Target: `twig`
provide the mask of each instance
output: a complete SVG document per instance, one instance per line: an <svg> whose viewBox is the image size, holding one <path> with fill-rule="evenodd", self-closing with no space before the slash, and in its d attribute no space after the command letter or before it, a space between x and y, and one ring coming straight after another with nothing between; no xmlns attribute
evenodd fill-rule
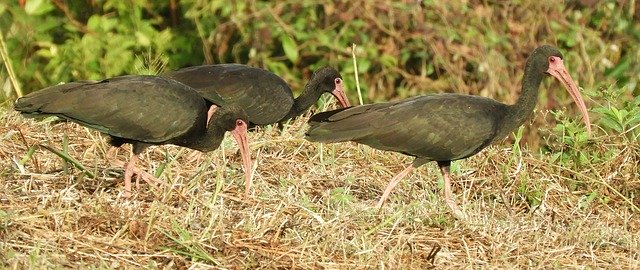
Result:
<svg viewBox="0 0 640 270"><path fill-rule="evenodd" d="M433 265L435 265L435 260L436 256L441 249L441 246L437 244L434 246L433 246L431 250L427 256L426 259L428 261Z"/></svg>
<svg viewBox="0 0 640 270"><path fill-rule="evenodd" d="M3 61L9 75L12 84L17 96L22 98L23 94L23 93L18 82L14 71L12 67L11 60L8 55L8 54L4 40L4 36L2 32L0 30L0 55Z"/></svg>
<svg viewBox="0 0 640 270"><path fill-rule="evenodd" d="M204 30L203 29L200 21L197 16L193 18L194 22L199 38L200 38L203 45L203 52L205 59L205 63L210 64L214 63L213 62L213 57L211 54L211 48L210 44L204 34Z"/></svg>
<svg viewBox="0 0 640 270"><path fill-rule="evenodd" d="M171 0L169 1L170 15L171 19L172 27L177 27L178 23L178 4L179 0Z"/></svg>
<svg viewBox="0 0 640 270"><path fill-rule="evenodd" d="M640 207L636 206L633 201L625 196L619 191L609 184L599 175L601 179L595 179L597 178L590 177L580 172L554 164L549 163L549 166L555 167L559 169L563 170L590 180L590 181L599 183L603 185L612 192L616 195L622 199L632 207L634 211L639 212L640 212ZM591 168L595 171L598 171L592 166Z"/></svg>
<svg viewBox="0 0 640 270"><path fill-rule="evenodd" d="M60 0L52 0L52 1L65 15L70 22L72 24L76 27L82 32L84 33L88 33L90 32L86 25L79 21L75 19L75 18L67 6L66 3Z"/></svg>
<svg viewBox="0 0 640 270"><path fill-rule="evenodd" d="M24 134L20 128L16 128L24 145L28 148L28 151L26 152L29 152L32 147L34 147L34 145L29 145L25 136L24 135ZM34 162L34 165L37 171L40 172L42 171L39 165L39 163L36 156L31 155L30 157L29 156L29 154L27 153L26 157L32 158L33 158ZM20 163L23 165L26 164L26 160L24 163Z"/></svg>
<svg viewBox="0 0 640 270"><path fill-rule="evenodd" d="M363 100L361 91L359 83L359 78L357 65L356 54L355 56L356 45L354 42L352 45L352 54L354 69L356 85L357 93L358 93L359 103L361 105L363 105Z"/></svg>

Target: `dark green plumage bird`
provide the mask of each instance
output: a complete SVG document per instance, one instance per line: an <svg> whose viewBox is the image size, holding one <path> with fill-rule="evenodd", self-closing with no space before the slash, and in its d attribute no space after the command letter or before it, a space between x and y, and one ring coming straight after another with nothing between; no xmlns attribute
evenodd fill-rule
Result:
<svg viewBox="0 0 640 270"><path fill-rule="evenodd" d="M558 79L570 93L580 110L589 133L591 132L587 111L577 87L563 65L562 55L556 48L544 45L534 50L527 60L522 83L521 95L515 104L507 105L488 98L478 96L454 94L447 94L420 96L400 101L365 105L319 113L311 117L306 137L309 141L330 143L337 142L352 141L368 145L377 149L399 152L416 157L413 163L391 180L376 207L381 207L391 191L403 177L416 168L430 161L437 161L444 179L444 193L446 202L457 214L461 213L452 197L449 170L451 161L469 157L477 153L490 144L505 137L515 129L520 126L532 115L537 101L538 89L545 75L551 75Z"/></svg>
<svg viewBox="0 0 640 270"><path fill-rule="evenodd" d="M205 152L217 149L227 131L231 131L241 149L248 188L251 177L251 164L246 135L248 120L245 112L237 106L209 107L203 98L192 88L171 79L153 76L123 76L99 81L82 81L53 86L31 93L18 99L13 107L24 116L33 117L54 115L62 118L99 131L110 136L110 142L115 148L127 143L132 144L134 155L125 167L125 189L130 195L131 179L138 156L145 148L152 145L173 144ZM211 107L211 116L206 115Z"/></svg>
<svg viewBox="0 0 640 270"><path fill-rule="evenodd" d="M294 99L292 90L282 78L264 69L237 64L216 64L190 67L167 73L164 76L174 79L196 89L205 99L212 100L219 95L226 103L237 105L246 111L251 124L260 126L278 123L299 116L311 107L323 93L330 93L337 98L342 107L350 106L349 102L343 89L342 79L338 71L330 67L324 67L315 72L303 91L298 97Z"/></svg>

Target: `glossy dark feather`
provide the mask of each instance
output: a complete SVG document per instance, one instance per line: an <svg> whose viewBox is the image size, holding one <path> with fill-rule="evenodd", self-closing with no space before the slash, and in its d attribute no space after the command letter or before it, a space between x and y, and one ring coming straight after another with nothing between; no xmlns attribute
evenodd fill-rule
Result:
<svg viewBox="0 0 640 270"><path fill-rule="evenodd" d="M310 127L306 134L308 140L320 142L330 142L353 141L371 146L377 149L395 151L436 161L454 160L468 157L478 152L494 138L500 120L493 116L502 114L506 106L491 99L475 96L450 94L415 97L401 101L373 104L326 112L315 115L309 120ZM449 124L456 121L459 125L465 126L465 132L460 132L459 127ZM466 108L463 110L455 110L451 108ZM424 117L430 115L435 117Z"/></svg>
<svg viewBox="0 0 640 270"><path fill-rule="evenodd" d="M285 81L278 76L259 68L255 68L237 64L219 64L217 65L210 65L190 67L166 74L166 76L189 85L201 94L204 98L213 102L217 98L223 99L225 103L234 104L244 109L249 117L249 122L259 125L275 123L282 119L288 112L289 108L281 108L278 104L293 104L294 98L291 90Z"/></svg>
<svg viewBox="0 0 640 270"><path fill-rule="evenodd" d="M243 110L237 106L211 107L212 117L208 120L209 105L194 89L172 79L153 76L122 76L100 81L92 81L74 82L50 87L29 94L17 100L14 105L15 110L32 117L54 115L97 130L110 136L112 145L118 147L126 143L132 144L134 155L125 167L125 195L130 195L132 176L138 156L148 145L173 144L201 151L212 151L219 147L226 131L230 131L240 146L245 171L247 193L251 184L251 162L246 137L247 117Z"/></svg>
<svg viewBox="0 0 640 270"><path fill-rule="evenodd" d="M184 68L164 75L193 87L206 99L210 100L217 96L221 97L226 104L234 104L244 109L247 113L250 122L254 125L267 125L281 122L299 116L315 103L323 93L330 93L335 96L344 108L350 105L342 87L342 80L339 72L330 67L324 67L315 72L303 91L298 97L294 98L292 91L288 84L278 76L266 70L237 64L218 64L216 65L207 65Z"/></svg>
<svg viewBox="0 0 640 270"><path fill-rule="evenodd" d="M112 136L152 144L160 144L185 135L190 131L204 131L206 123L206 112L207 108L204 100L194 91L185 85L169 79L151 76L123 76L100 81L75 82L49 87L18 99L14 105L15 109L26 115L36 116L41 115L55 115L94 129Z"/></svg>
<svg viewBox="0 0 640 270"><path fill-rule="evenodd" d="M449 173L451 161L468 157L477 153L494 141L501 139L525 122L531 115L536 104L539 85L547 74L555 77L569 92L583 115L588 135L590 132L589 119L585 105L576 85L564 66L561 53L552 46L544 45L535 49L527 60L522 81L522 92L516 103L512 105L503 104L491 99L476 96L449 94L416 97L400 101L367 105L321 113L312 117L309 121L310 128L306 134L307 140L321 142L333 142L352 141L368 145L378 149L400 152L417 157L412 164L391 179L377 205L381 207L391 191L400 180L414 169L429 161L437 161L444 179L444 192L447 203L455 213L461 214L457 204L453 201Z"/></svg>

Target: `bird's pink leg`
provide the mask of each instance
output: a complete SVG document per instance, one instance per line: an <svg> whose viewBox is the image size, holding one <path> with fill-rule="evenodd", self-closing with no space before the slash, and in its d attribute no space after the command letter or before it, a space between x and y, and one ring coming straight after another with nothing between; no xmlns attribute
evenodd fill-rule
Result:
<svg viewBox="0 0 640 270"><path fill-rule="evenodd" d="M452 210L453 214L459 218L463 218L464 216L463 212L460 209L456 202L454 201L451 187L450 174L450 162L446 165L439 162L438 164L442 173L444 181L444 187L443 189L445 201L451 210Z"/></svg>
<svg viewBox="0 0 640 270"><path fill-rule="evenodd" d="M114 156L114 158L117 154L118 147L112 146L111 146L107 152L106 154L106 158L109 159L110 156Z"/></svg>
<svg viewBox="0 0 640 270"><path fill-rule="evenodd" d="M208 127L210 119L211 119L214 113L218 110L218 106L215 105L211 105L207 113L207 124L206 126Z"/></svg>
<svg viewBox="0 0 640 270"><path fill-rule="evenodd" d="M195 151L188 156L189 162L194 163L200 163L200 159L201 161L203 154L199 151ZM215 104L210 106L209 110L207 112L207 122L206 126L208 127L210 120L215 113L218 109L219 107Z"/></svg>
<svg viewBox="0 0 640 270"><path fill-rule="evenodd" d="M123 167L125 170L125 176L124 174L125 182L125 197L127 198L131 197L131 179L134 174L136 175L136 188L140 187L139 186L139 180L141 179L149 184L154 187L155 187L164 183L159 180L152 175L138 168L137 168L136 164L139 160L139 156L134 154L132 156L128 163L124 163L123 161L117 160L116 153L119 148L113 146L106 152L106 159L110 162L112 166Z"/></svg>
<svg viewBox="0 0 640 270"><path fill-rule="evenodd" d="M157 179L152 175L134 166L133 170L133 174L140 175L142 179L143 180L148 183L153 185L162 184L163 182ZM122 161L116 160L115 161L111 161L112 166L121 167L125 167L128 165Z"/></svg>
<svg viewBox="0 0 640 270"><path fill-rule="evenodd" d="M194 164L200 164L204 155L203 154L202 152L193 150L189 155L187 155L188 162Z"/></svg>
<svg viewBox="0 0 640 270"><path fill-rule="evenodd" d="M123 195L127 198L131 197L131 179L133 175L134 171L136 167L136 163L139 159L140 158L136 155L132 155L132 156L128 163L126 164L125 169L124 179L125 183L125 195Z"/></svg>
<svg viewBox="0 0 640 270"><path fill-rule="evenodd" d="M387 186L382 196L378 202L376 206L376 208L381 208L392 190L404 177L414 169L413 165L410 165L401 172L392 178L392 179Z"/></svg>
<svg viewBox="0 0 640 270"><path fill-rule="evenodd" d="M164 183L156 178L152 175L138 168L135 164L139 159L138 155L133 155L131 160L127 163L117 160L111 162L113 166L124 167L125 169L125 197L130 197L131 193L131 179L134 174L149 184L154 187L164 184Z"/></svg>
<svg viewBox="0 0 640 270"><path fill-rule="evenodd" d="M136 167L135 167L131 170L133 170L133 174L140 175L141 179L148 183L149 184L155 186L162 184L163 184L163 182L159 180L152 175L147 172L140 169ZM112 161L112 165L114 166L121 167L125 167L128 165L121 161L115 160L117 161Z"/></svg>

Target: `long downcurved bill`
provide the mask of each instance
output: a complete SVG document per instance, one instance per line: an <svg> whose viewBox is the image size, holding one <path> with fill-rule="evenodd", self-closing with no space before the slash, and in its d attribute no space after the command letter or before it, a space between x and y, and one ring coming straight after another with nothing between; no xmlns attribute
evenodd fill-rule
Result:
<svg viewBox="0 0 640 270"><path fill-rule="evenodd" d="M552 56L552 59L549 60L549 69L546 71L560 81L570 94L580 110L585 124L587 129L588 135L591 136L591 128L590 123L589 116L587 112L586 106L580 93L577 86L567 71L563 63L562 59L558 57Z"/></svg>
<svg viewBox="0 0 640 270"><path fill-rule="evenodd" d="M243 125L236 126L236 127L232 132L231 130L233 136L237 143L240 149L243 162L243 168L245 172L245 195L249 195L252 183L252 166L251 157L249 149L247 137L246 138L247 132L247 125L246 123Z"/></svg>
<svg viewBox="0 0 640 270"><path fill-rule="evenodd" d="M335 89L330 93L336 98L343 108L349 107L351 106L344 90L342 86L342 83L338 84L337 83Z"/></svg>

